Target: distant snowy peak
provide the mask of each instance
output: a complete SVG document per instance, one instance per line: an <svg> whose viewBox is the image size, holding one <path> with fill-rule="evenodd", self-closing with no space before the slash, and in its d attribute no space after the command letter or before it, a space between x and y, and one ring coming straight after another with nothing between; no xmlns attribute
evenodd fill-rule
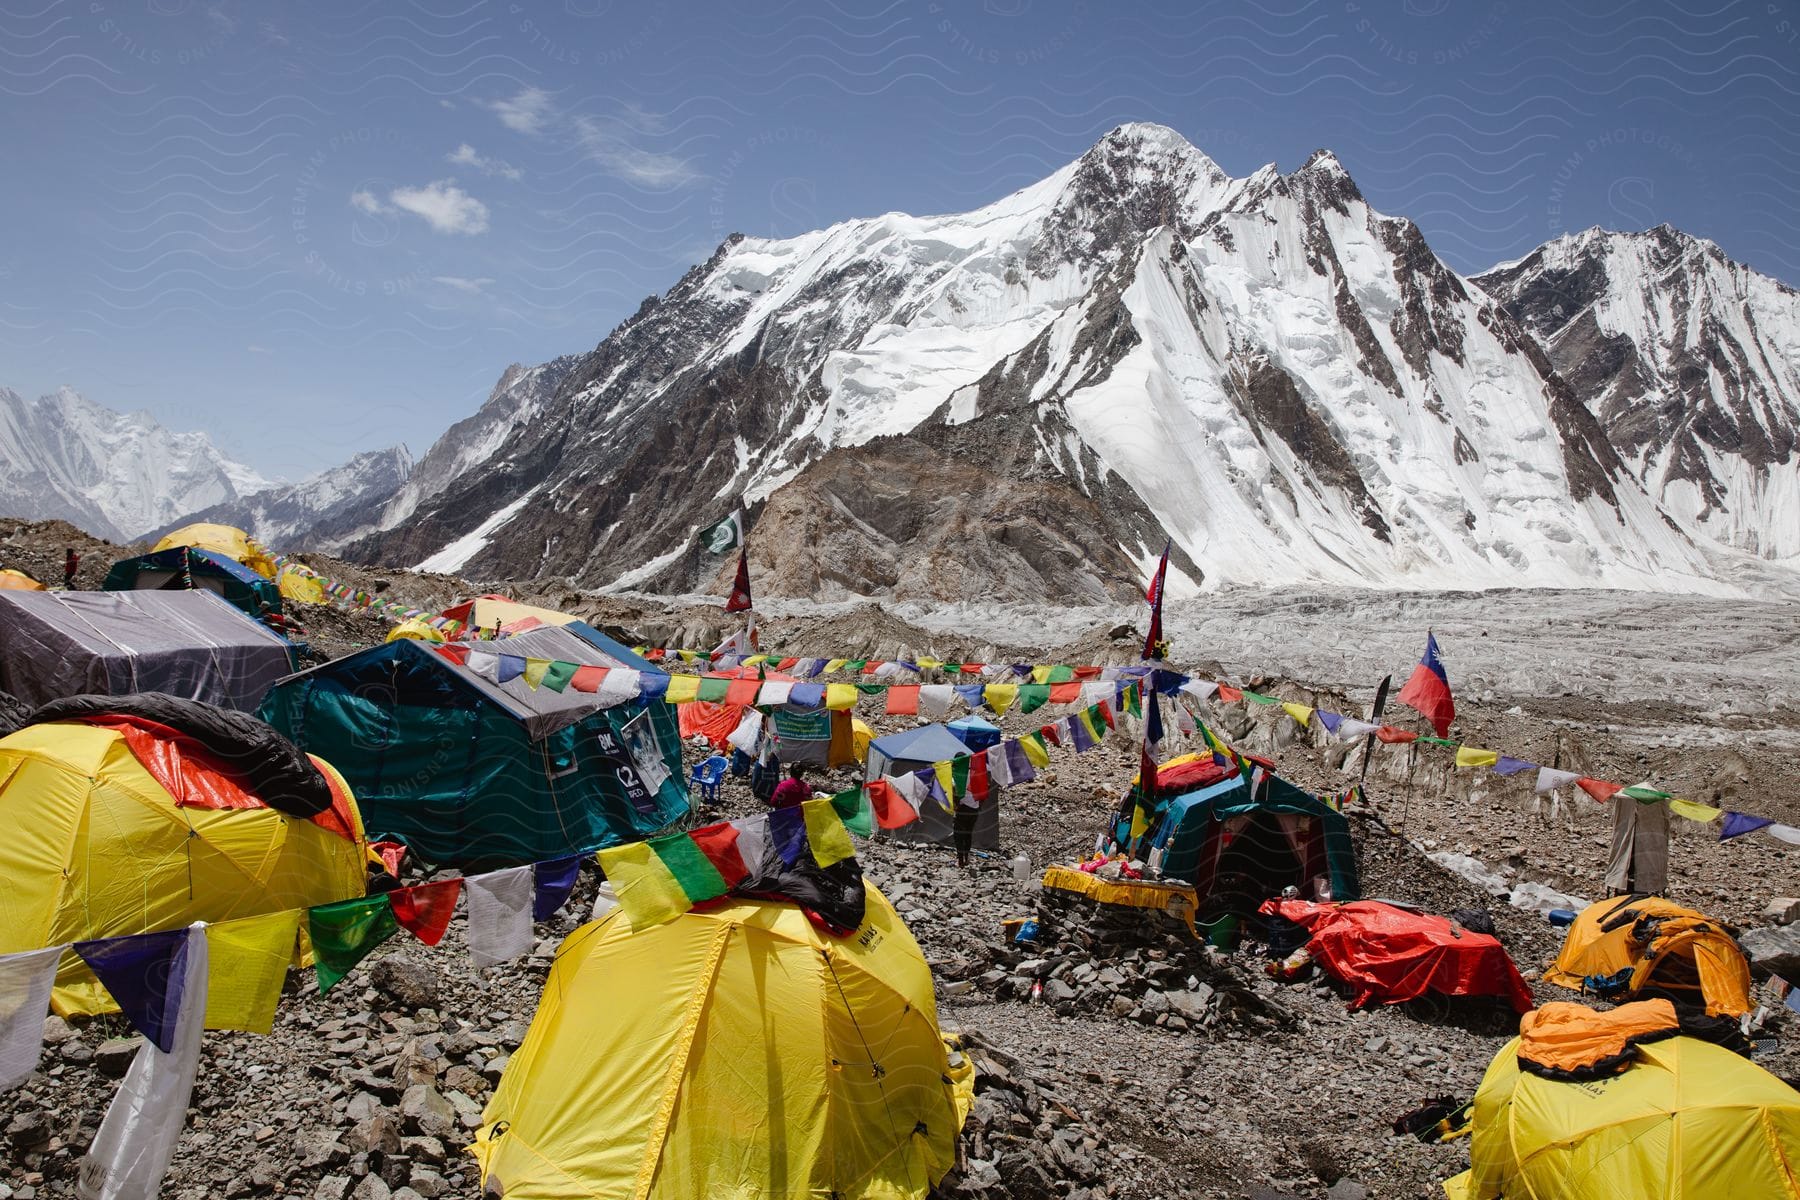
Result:
<svg viewBox="0 0 1800 1200"><path fill-rule="evenodd" d="M67 387L30 402L9 389L0 388L0 512L35 519L61 517L104 537L124 542L161 526L184 513L236 499L243 491L275 486L256 471L221 454L205 433L171 433L146 413L121 413L101 407Z"/></svg>
<svg viewBox="0 0 1800 1200"><path fill-rule="evenodd" d="M1045 179L972 212L918 217L892 212L781 240L733 237L583 355L505 377L486 407L435 445L404 495L352 551L383 562L449 564L488 578L558 577L588 586L718 590L724 565L694 550L693 533L743 501L753 507L752 568L778 595L897 594L950 598L1125 597L1167 536L1180 572L1207 583L1445 587L1529 585L1718 588L1705 554L1657 507L1540 343L1502 305L1439 261L1413 222L1373 211L1340 161L1324 150L1287 174L1269 166L1235 179L1171 129L1129 124Z"/></svg>
<svg viewBox="0 0 1800 1200"><path fill-rule="evenodd" d="M1545 344L1553 361L1590 408L1651 495L1687 527L1724 545L1778 561L1800 555L1800 293L1727 257L1716 244L1663 226L1639 234L1593 230L1556 239L1516 262L1502 265L1476 279Z"/></svg>
<svg viewBox="0 0 1800 1200"><path fill-rule="evenodd" d="M342 465L327 469L296 484L270 487L184 514L154 532L158 535L193 521L219 522L244 528L261 543L278 550L303 548L329 550L369 530L357 514L386 503L404 487L413 471L413 459L404 444L358 454Z"/></svg>

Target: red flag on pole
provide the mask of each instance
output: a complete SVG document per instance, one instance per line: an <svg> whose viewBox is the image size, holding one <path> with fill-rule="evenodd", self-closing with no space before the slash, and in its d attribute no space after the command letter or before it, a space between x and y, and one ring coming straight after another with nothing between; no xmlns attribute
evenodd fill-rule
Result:
<svg viewBox="0 0 1800 1200"><path fill-rule="evenodd" d="M1162 622L1162 605L1170 545L1167 540L1157 568L1146 594L1150 607L1150 622L1141 656L1145 660L1158 659L1162 656L1158 648L1163 639Z"/></svg>
<svg viewBox="0 0 1800 1200"><path fill-rule="evenodd" d="M735 582L725 608L727 612L745 611L752 608L752 601L747 562L747 551L741 547Z"/></svg>
<svg viewBox="0 0 1800 1200"><path fill-rule="evenodd" d="M1455 715L1454 701L1433 635L1428 631L1427 645L1424 656L1396 698L1401 703L1413 708L1430 721L1438 737L1446 737Z"/></svg>

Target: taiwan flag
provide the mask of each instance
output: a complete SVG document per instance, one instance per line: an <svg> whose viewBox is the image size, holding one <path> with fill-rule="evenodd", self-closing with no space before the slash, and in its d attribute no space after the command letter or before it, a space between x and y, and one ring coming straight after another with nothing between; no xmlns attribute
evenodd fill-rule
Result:
<svg viewBox="0 0 1800 1200"><path fill-rule="evenodd" d="M1428 632L1427 645L1422 659L1397 697L1398 701L1414 709L1431 722L1438 737L1445 737L1455 716L1455 705L1434 637Z"/></svg>

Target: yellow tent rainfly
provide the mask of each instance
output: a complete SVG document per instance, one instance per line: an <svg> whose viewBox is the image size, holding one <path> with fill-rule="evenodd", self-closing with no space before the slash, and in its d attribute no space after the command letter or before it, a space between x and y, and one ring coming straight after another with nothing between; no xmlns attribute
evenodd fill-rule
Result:
<svg viewBox="0 0 1800 1200"><path fill-rule="evenodd" d="M878 891L869 886L864 924L848 938L827 937L794 905L755 901L730 903L635 932L620 909L573 933L560 949L528 1036L510 1061L472 1148L486 1187L511 1200L606 1196L661 1200L769 1200L776 1197L882 1200L923 1197L954 1162L957 1137L971 1101L972 1067L945 1046L937 1025L930 970L909 931Z"/></svg>
<svg viewBox="0 0 1800 1200"><path fill-rule="evenodd" d="M1797 1200L1800 1196L1800 1093L1743 1057L1710 1042L1680 1035L1671 1004L1658 1000L1628 1004L1604 1014L1566 1003L1549 1004L1522 1019L1520 1036L1496 1054L1474 1099L1469 1171L1443 1184L1449 1200L1618 1200L1624 1196L1681 1200Z"/></svg>
<svg viewBox="0 0 1800 1200"><path fill-rule="evenodd" d="M91 939L180 928L195 921L227 922L360 896L365 892L365 847L354 801L334 771L313 759L317 778L304 781L329 807L306 817L272 807L247 791L242 778L190 737L156 722L102 716L87 720L40 721L0 740L0 825L9 830L0 847L0 955ZM112 1001L75 953L65 954L51 1002L61 1015L116 1011ZM234 1011L222 996L208 1007L209 1028L254 1028L264 1021ZM288 933L280 970L293 958L294 936Z"/></svg>
<svg viewBox="0 0 1800 1200"><path fill-rule="evenodd" d="M1600 901L1584 910L1571 925L1557 959L1544 974L1546 982L1615 999L1660 994L1704 1008L1709 1015L1737 1017L1752 1010L1750 968L1742 951L1726 928L1696 911L1656 896L1626 896Z"/></svg>
<svg viewBox="0 0 1800 1200"><path fill-rule="evenodd" d="M202 522L188 525L170 532L152 546L152 553L183 546L195 547L216 552L234 560L266 577L273 579L277 573L277 567L263 548L256 544L244 530L226 525Z"/></svg>

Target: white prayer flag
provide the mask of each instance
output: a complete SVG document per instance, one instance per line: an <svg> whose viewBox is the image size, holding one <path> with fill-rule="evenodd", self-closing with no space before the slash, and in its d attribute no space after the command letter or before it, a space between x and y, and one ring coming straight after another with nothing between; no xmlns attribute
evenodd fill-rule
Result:
<svg viewBox="0 0 1800 1200"><path fill-rule="evenodd" d="M82 1162L76 1191L83 1200L152 1200L156 1197L181 1133L198 1066L207 1005L208 953L205 926L199 923L189 926L184 970L172 1049L167 1054L146 1040L134 1058Z"/></svg>
<svg viewBox="0 0 1800 1200"><path fill-rule="evenodd" d="M464 881L468 907L466 937L472 961L477 969L509 961L528 952L533 946L532 918L535 889L534 872L532 866L521 866L470 877Z"/></svg>
<svg viewBox="0 0 1800 1200"><path fill-rule="evenodd" d="M919 694L919 715L931 721L942 721L948 714L950 706L956 695L953 685L922 685Z"/></svg>
<svg viewBox="0 0 1800 1200"><path fill-rule="evenodd" d="M1543 794L1572 784L1580 777L1577 773L1540 766L1534 791Z"/></svg>
<svg viewBox="0 0 1800 1200"><path fill-rule="evenodd" d="M41 1054L44 1023L49 1010L49 999L60 958L65 948L61 946L0 956L0 1093L23 1083L35 1070Z"/></svg>
<svg viewBox="0 0 1800 1200"><path fill-rule="evenodd" d="M641 672L626 668L610 668L595 690L596 705L602 709L637 700L640 692Z"/></svg>

